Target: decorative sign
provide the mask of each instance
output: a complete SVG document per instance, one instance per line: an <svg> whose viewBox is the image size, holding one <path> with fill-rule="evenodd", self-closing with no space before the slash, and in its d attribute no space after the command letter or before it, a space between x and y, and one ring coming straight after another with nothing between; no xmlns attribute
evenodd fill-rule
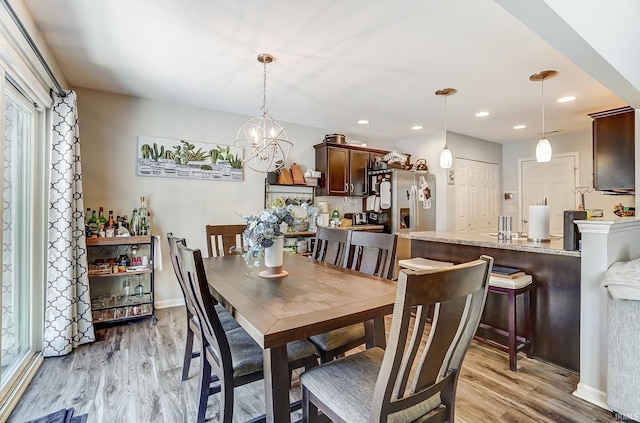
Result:
<svg viewBox="0 0 640 423"><path fill-rule="evenodd" d="M242 150L231 145L203 143L165 138L145 136L138 136L137 155L137 176L196 179L219 181L230 181L239 182L243 180Z"/></svg>

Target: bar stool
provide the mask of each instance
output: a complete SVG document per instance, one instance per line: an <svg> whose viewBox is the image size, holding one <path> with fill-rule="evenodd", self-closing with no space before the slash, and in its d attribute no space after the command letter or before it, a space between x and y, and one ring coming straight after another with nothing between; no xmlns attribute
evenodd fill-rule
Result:
<svg viewBox="0 0 640 423"><path fill-rule="evenodd" d="M398 264L401 269L404 268L412 270L425 270L453 266L453 262L446 262L433 260L420 257L416 257L409 259L403 259L398 261Z"/></svg>
<svg viewBox="0 0 640 423"><path fill-rule="evenodd" d="M491 339L476 335L476 339L490 345L509 353L509 366L512 371L517 371L517 355L520 350L524 350L529 358L532 351L532 331L531 316L530 289L532 285L532 279L531 275L524 275L513 279L491 276L490 278L488 292L507 296L508 300L508 330L506 331L484 323L480 322L479 327L506 337L508 341L506 346ZM517 335L517 310L516 305L517 296L524 293L524 318L525 332L524 336Z"/></svg>

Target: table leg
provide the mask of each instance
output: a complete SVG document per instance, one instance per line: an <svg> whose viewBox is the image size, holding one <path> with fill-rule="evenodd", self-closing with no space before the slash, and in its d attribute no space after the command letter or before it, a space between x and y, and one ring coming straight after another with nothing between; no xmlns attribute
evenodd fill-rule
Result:
<svg viewBox="0 0 640 423"><path fill-rule="evenodd" d="M385 332L384 317L380 317L365 322L365 340L367 348L375 347L379 347L384 349L386 346L386 339Z"/></svg>
<svg viewBox="0 0 640 423"><path fill-rule="evenodd" d="M264 377L265 389L266 411L266 423L290 423L289 386L289 375L286 345L264 349Z"/></svg>

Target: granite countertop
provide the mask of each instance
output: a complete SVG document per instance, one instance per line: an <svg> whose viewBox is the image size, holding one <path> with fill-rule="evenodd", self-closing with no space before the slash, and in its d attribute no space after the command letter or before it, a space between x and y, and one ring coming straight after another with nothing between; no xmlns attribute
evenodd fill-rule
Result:
<svg viewBox="0 0 640 423"><path fill-rule="evenodd" d="M461 233L448 232L427 231L413 232L399 233L400 237L418 240L476 246L538 253L580 257L581 251L568 251L563 249L563 240L555 238L548 242L537 242L529 241L525 238L506 240L498 240L497 234Z"/></svg>

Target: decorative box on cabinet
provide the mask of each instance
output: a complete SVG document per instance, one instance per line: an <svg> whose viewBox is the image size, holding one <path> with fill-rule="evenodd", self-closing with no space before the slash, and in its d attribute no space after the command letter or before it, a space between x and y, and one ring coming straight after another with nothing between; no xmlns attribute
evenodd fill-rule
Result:
<svg viewBox="0 0 640 423"><path fill-rule="evenodd" d="M322 196L366 196L368 192L368 180L367 176L373 157L386 155L387 151L371 149L348 145L332 143L322 143L314 146L316 150L316 170L322 172L322 178L315 194Z"/></svg>
<svg viewBox="0 0 640 423"><path fill-rule="evenodd" d="M629 106L617 109L590 114L589 117L593 118L592 126L593 132L593 155L594 189L604 191L633 191L635 180L635 158L634 154L635 134L635 110Z"/></svg>
<svg viewBox="0 0 640 423"><path fill-rule="evenodd" d="M154 293L154 268L153 264L154 238L150 236L132 236L130 237L98 238L90 238L86 240L88 252L89 276L92 316L94 324L122 322L141 318L152 317L153 324L158 320L155 316ZM118 258L126 254L129 260L128 265L124 267L124 271L113 271L123 268L117 265ZM141 258L147 256L147 265L134 265L130 263L132 257ZM96 260L102 260L104 264L96 265ZM109 259L114 259L111 265Z"/></svg>

